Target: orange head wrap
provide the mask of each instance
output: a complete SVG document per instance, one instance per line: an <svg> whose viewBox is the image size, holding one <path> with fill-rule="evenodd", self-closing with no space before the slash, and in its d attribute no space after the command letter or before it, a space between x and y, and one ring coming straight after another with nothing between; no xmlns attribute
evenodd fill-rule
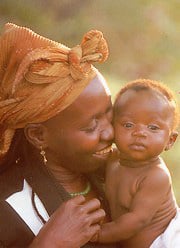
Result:
<svg viewBox="0 0 180 248"><path fill-rule="evenodd" d="M23 128L26 124L42 122L56 115L72 103L80 94L93 77L97 74L97 70L92 65L93 62L104 62L108 56L108 49L107 44L100 31L93 30L85 34L80 45L78 45L71 49L61 44L43 37L24 27L20 27L14 24L9 23L5 25L5 29L0 38L0 128L0 157L4 155L8 150L12 140L14 133L17 128Z"/></svg>

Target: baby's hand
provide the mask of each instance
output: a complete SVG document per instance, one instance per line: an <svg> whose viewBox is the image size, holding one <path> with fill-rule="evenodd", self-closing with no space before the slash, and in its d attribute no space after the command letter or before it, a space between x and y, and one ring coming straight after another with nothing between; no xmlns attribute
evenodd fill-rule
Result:
<svg viewBox="0 0 180 248"><path fill-rule="evenodd" d="M101 230L101 226L103 225L104 221L105 220L101 220L99 223L100 229L95 233L97 234L94 234L90 240L90 242L98 242L99 240L99 238Z"/></svg>
<svg viewBox="0 0 180 248"><path fill-rule="evenodd" d="M94 234L90 240L90 242L98 242L99 238L99 233L98 231L95 235Z"/></svg>

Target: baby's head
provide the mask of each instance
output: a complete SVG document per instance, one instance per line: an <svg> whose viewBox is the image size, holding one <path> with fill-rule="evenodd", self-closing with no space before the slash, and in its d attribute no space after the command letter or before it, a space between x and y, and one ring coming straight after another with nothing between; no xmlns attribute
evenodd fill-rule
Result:
<svg viewBox="0 0 180 248"><path fill-rule="evenodd" d="M138 79L128 83L123 87L121 89L117 95L114 104L114 115L117 115L119 111L119 103L122 95L126 92L130 90L136 92L140 96L141 94L143 91L150 92L155 95L159 95L159 99L161 99L161 98L167 101L167 102L171 108L172 112L171 111L172 117L172 128L174 131L177 127L179 123L179 113L178 106L176 102L175 97L172 91L166 86L164 84L157 81L152 80L148 79ZM138 100L142 101L141 96Z"/></svg>
<svg viewBox="0 0 180 248"><path fill-rule="evenodd" d="M164 150L168 150L172 146L176 139L177 135L176 128L178 125L179 116L177 103L170 89L163 84L159 82L147 79L140 79L128 83L123 87L117 95L114 105L114 117L115 139L118 149L126 156L131 156L135 159L148 159L159 154Z"/></svg>

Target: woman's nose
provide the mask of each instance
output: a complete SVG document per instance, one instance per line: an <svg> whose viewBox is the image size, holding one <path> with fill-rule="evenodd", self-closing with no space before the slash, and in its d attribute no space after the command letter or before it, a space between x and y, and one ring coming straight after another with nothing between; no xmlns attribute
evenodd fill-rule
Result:
<svg viewBox="0 0 180 248"><path fill-rule="evenodd" d="M101 140L110 141L112 141L114 138L114 129L110 121L107 120L103 125L102 127L101 134Z"/></svg>

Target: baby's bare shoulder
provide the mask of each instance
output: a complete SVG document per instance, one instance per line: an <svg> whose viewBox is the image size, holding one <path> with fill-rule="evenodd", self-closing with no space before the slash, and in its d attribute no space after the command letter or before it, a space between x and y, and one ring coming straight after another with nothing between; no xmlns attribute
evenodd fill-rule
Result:
<svg viewBox="0 0 180 248"><path fill-rule="evenodd" d="M108 170L108 172L112 171L112 172L116 170L118 170L119 164L119 153L117 149L116 148L114 149L113 150L108 160L107 164L106 173Z"/></svg>
<svg viewBox="0 0 180 248"><path fill-rule="evenodd" d="M148 171L146 179L147 184L149 183L151 186L151 188L154 184L155 186L158 185L160 187L169 187L171 184L171 177L168 169L165 164L166 163L161 163L156 166L153 167Z"/></svg>

